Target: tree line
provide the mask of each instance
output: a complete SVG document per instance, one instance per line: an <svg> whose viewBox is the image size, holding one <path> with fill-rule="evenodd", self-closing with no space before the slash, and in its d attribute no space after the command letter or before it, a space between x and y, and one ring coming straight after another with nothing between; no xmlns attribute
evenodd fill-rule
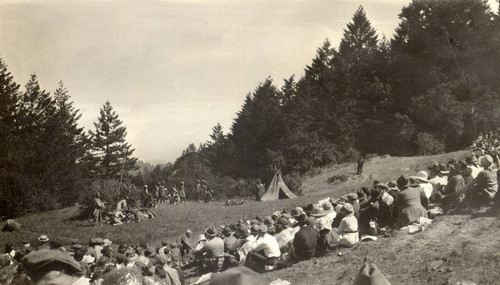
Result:
<svg viewBox="0 0 500 285"><path fill-rule="evenodd" d="M206 180L219 197L246 196L253 191L255 179L259 178L268 183L277 168L282 170L285 181L293 191L300 192L300 177L328 164L346 162L364 154L425 155L464 149L481 133L500 127L500 18L484 0L412 0L399 14L400 21L393 38L380 37L370 22L364 9L360 6L346 27L338 47L333 47L328 39L321 46L301 77L291 76L278 85L269 77L248 94L228 133L224 133L220 123L213 127L210 140L198 146L191 144L173 164L129 176L129 172L137 167L131 146L125 142L126 130L109 102L104 103L94 130L87 133L77 124L81 113L73 106L68 92L61 83L53 95L41 89L34 74L22 91L9 73L4 62L0 63L0 211L0 215L58 208L76 200L96 180L124 179L138 186L166 181L167 185L184 181L188 190L196 185L197 180Z"/></svg>
<svg viewBox="0 0 500 285"><path fill-rule="evenodd" d="M76 201L80 201L88 194L95 195L88 190L92 181L99 180L118 179L129 171L134 169L137 159L132 156L134 150L125 140L126 130L110 103L106 102L101 109L94 129L87 133L77 124L82 114L74 106L68 91L61 81L56 91L51 94L40 87L37 76L33 74L23 89L15 82L4 61L0 59L0 210L0 216L15 216L31 212L55 209L70 205Z"/></svg>
<svg viewBox="0 0 500 285"><path fill-rule="evenodd" d="M194 181L212 175L215 185L226 184L216 181L222 179L233 181L228 185L236 185L239 178L261 178L269 182L276 167L282 170L286 182L292 184L292 189L300 191L299 177L325 165L351 161L360 155L383 154L407 156L436 154L465 148L481 133L500 127L500 18L484 0L414 0L403 8L399 16L400 21L392 39L380 37L372 26L364 9L360 6L348 24L338 47L333 47L329 40L325 41L310 64L306 66L304 75L299 78L292 76L284 80L280 87L272 78L267 78L248 94L228 133L223 133L220 123L213 127L210 141L196 148L194 144L187 148L172 166L164 169L164 176L170 176L173 170L178 179ZM162 176L159 168L155 175Z"/></svg>

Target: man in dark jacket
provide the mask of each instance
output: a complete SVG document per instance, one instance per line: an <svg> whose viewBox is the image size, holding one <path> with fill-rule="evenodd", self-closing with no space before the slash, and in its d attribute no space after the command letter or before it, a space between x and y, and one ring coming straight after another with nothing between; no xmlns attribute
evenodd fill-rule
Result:
<svg viewBox="0 0 500 285"><path fill-rule="evenodd" d="M311 258L315 256L316 250L317 244L318 246L319 234L318 232L313 226L314 221L313 218L302 215L299 222L302 228L295 234L293 243L292 254L293 258L300 260L306 260Z"/></svg>

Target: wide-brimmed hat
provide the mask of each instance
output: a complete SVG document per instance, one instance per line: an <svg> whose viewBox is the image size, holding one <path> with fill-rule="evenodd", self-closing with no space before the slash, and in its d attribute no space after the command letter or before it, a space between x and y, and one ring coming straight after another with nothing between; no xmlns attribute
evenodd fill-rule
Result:
<svg viewBox="0 0 500 285"><path fill-rule="evenodd" d="M388 189L387 184L381 182L377 182L374 186L378 188Z"/></svg>
<svg viewBox="0 0 500 285"><path fill-rule="evenodd" d="M48 242L49 240L48 236L46 235L41 235L38 239L39 242Z"/></svg>
<svg viewBox="0 0 500 285"><path fill-rule="evenodd" d="M214 226L211 226L205 230L205 236L211 237L215 237L217 235L217 231Z"/></svg>
<svg viewBox="0 0 500 285"><path fill-rule="evenodd" d="M292 217L290 214L286 213L285 213L280 216L287 219L291 219Z"/></svg>
<svg viewBox="0 0 500 285"><path fill-rule="evenodd" d="M354 212L354 208L353 208L352 204L349 203L345 203L342 208L341 211L347 214L350 214Z"/></svg>
<svg viewBox="0 0 500 285"><path fill-rule="evenodd" d="M327 202L323 203L323 209L325 213L329 213L333 211L334 209L332 203L331 204L328 200Z"/></svg>
<svg viewBox="0 0 500 285"><path fill-rule="evenodd" d="M444 174L449 174L449 170L447 166L444 164L439 164L439 173Z"/></svg>
<svg viewBox="0 0 500 285"><path fill-rule="evenodd" d="M207 240L204 234L200 234L197 238L197 242L204 241L206 241Z"/></svg>
<svg viewBox="0 0 500 285"><path fill-rule="evenodd" d="M298 217L305 212L304 211L301 207L297 207L295 208L290 211L290 215L296 218L297 217Z"/></svg>
<svg viewBox="0 0 500 285"><path fill-rule="evenodd" d="M428 173L424 170L419 171L416 175L415 175L410 178L412 178L420 181L427 182L428 182Z"/></svg>
<svg viewBox="0 0 500 285"><path fill-rule="evenodd" d="M323 208L321 207L314 207L311 212L310 215L310 216L317 217L321 217L326 215L328 213L325 213Z"/></svg>
<svg viewBox="0 0 500 285"><path fill-rule="evenodd" d="M485 155L481 157L480 156L479 161L480 163L483 168L489 168L493 163L493 158L489 155Z"/></svg>
<svg viewBox="0 0 500 285"><path fill-rule="evenodd" d="M112 240L111 242L109 239L105 239L104 238L103 243L104 246L108 246L112 244Z"/></svg>
<svg viewBox="0 0 500 285"><path fill-rule="evenodd" d="M394 180L392 180L387 183L388 189L388 190L393 191L398 191L399 189L396 181Z"/></svg>
<svg viewBox="0 0 500 285"><path fill-rule="evenodd" d="M356 193L349 193L348 196L347 195L349 201L350 201L358 199L358 194Z"/></svg>

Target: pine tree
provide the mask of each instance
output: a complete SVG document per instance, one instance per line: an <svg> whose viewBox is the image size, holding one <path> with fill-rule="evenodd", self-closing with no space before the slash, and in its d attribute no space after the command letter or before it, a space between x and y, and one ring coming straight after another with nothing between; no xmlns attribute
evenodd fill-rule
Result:
<svg viewBox="0 0 500 285"><path fill-rule="evenodd" d="M100 115L97 123L94 123L95 128L95 132L91 131L89 133L91 138L92 152L95 164L94 173L97 176L106 179L115 179L127 171L136 169L137 158L132 157L134 150L125 140L126 134L126 128L122 125L122 121L118 119L118 116L108 100L100 110Z"/></svg>

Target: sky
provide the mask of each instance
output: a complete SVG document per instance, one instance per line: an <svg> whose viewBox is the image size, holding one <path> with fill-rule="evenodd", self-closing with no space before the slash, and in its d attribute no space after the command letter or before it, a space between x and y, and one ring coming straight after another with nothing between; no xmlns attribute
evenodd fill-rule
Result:
<svg viewBox="0 0 500 285"><path fill-rule="evenodd" d="M93 129L101 108L108 99L127 129L127 140L135 149L134 155L145 162L156 163L173 162L191 142L197 145L208 140L213 126L220 122L227 134L246 96L269 76L280 87L284 79L294 75L299 79L304 73L304 68L312 62L318 48L328 38L335 48L342 38L343 32L359 5L363 6L369 19L379 35L391 38L399 22L398 13L410 2L405 0L210 0L135 1L90 0L39 1L33 0L0 0L0 55L22 90L32 74L36 74L43 89L53 93L61 79L82 116L79 122L86 130ZM499 6L495 0L489 0L494 12Z"/></svg>

